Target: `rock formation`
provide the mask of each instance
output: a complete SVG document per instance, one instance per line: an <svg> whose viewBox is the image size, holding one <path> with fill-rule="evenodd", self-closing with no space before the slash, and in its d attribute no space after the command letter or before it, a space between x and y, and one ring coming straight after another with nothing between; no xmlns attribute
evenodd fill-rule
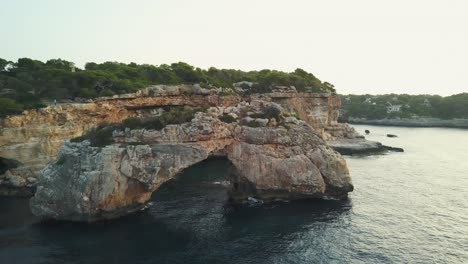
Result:
<svg viewBox="0 0 468 264"><path fill-rule="evenodd" d="M232 107L243 101L248 102L261 99L266 102L274 102L280 105L288 112L307 122L321 137L339 147L347 147L339 140L346 139L353 139L360 136L352 128L345 124L340 124L336 122L341 104L338 96L328 94L306 93L299 93L292 89L285 88L269 94L257 95L244 95L236 93L226 94L220 89L205 89L195 85L179 85L175 86L157 85L142 90L136 93L96 99L93 103L60 104L41 109L26 111L22 115L13 116L0 120L0 159L11 160L16 166L7 166L0 162L0 194L13 195L31 195L37 182L37 176L47 163L55 158L61 145L65 140L79 136L102 123L118 123L129 117L141 117L157 115L168 108L179 106L206 107ZM266 120L256 120L264 124Z"/></svg>
<svg viewBox="0 0 468 264"><path fill-rule="evenodd" d="M55 160L48 164L41 174L36 194L31 200L31 209L34 214L46 218L79 221L93 221L121 216L144 207L153 192L163 183L173 178L184 169L214 155L226 156L232 163L235 170L230 179L232 185L230 196L235 201L243 200L249 197L265 200L271 200L279 198L291 199L333 197L338 198L346 197L353 188L346 163L342 157L325 143L320 132L316 130L306 122L291 116L289 111L270 101L253 98L250 102L242 102L234 106L219 106L209 108L206 113L198 112L190 122L179 125L169 125L161 130L133 129L125 129L115 130L113 134L113 144L103 147L93 147L88 140L77 143L66 142L61 148ZM234 122L221 121L223 115L238 117Z"/></svg>

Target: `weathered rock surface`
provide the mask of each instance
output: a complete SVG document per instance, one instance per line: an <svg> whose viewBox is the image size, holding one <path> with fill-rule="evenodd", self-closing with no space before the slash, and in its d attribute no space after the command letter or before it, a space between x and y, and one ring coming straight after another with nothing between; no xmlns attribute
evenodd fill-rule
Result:
<svg viewBox="0 0 468 264"><path fill-rule="evenodd" d="M271 94L243 96L238 94L228 95L220 89L207 90L197 85L179 85L175 86L155 85L132 94L127 94L97 99L93 102L78 104L63 104L36 110L26 111L22 115L13 116L0 120L0 158L5 158L17 162L20 166L0 171L0 194L12 195L21 194L21 188L25 189L25 194L31 194L34 190L37 181L27 181L27 178L37 178L39 171L55 158L61 145L65 140L79 136L102 123L118 123L129 117L140 117L157 116L168 108L185 106L192 107L224 107L223 112L238 120L240 114L235 106L241 102L245 104L257 100L268 102L274 102L282 106L285 111L295 115L310 125L320 137L329 142L342 138L358 138L359 136L353 128L345 124L338 124L337 120L341 104L338 96L328 94L312 93L299 93L293 89L282 88ZM253 118L254 123L262 127L275 127L277 120L270 120L263 118ZM141 135L137 135L145 140L149 138L156 138L155 132L145 132ZM172 138L179 137L181 128L174 127L170 133ZM137 132L131 132L136 134L131 137L125 135L128 139L133 138L134 142L140 142L136 137ZM15 181L16 177L21 177L23 181ZM288 122L294 122L295 118L291 118ZM11 179L10 175L16 176Z"/></svg>
<svg viewBox="0 0 468 264"><path fill-rule="evenodd" d="M89 142L79 143L65 143L62 147L55 162L46 167L43 172L37 191L31 202L31 207L33 214L50 218L77 221L90 221L106 219L124 215L139 209L150 197L153 191L162 183L172 177L183 169L191 165L207 158L208 153L202 148L195 146L176 144L170 144L127 146L123 147L116 145L99 148L89 146Z"/></svg>
<svg viewBox="0 0 468 264"><path fill-rule="evenodd" d="M374 154L381 153L386 151L401 152L405 151L401 148L392 147L383 145L379 142L362 139L347 139L341 138L343 139L337 139L328 142L328 145L343 155L366 154Z"/></svg>
<svg viewBox="0 0 468 264"><path fill-rule="evenodd" d="M25 194L33 194L34 184L22 184L18 187L10 181L6 171L25 180L29 177L37 177L41 169L57 155L60 147L65 140L79 136L103 123L119 123L127 117L141 117L158 115L166 107L188 106L199 107L207 107L219 105L235 105L242 100L240 96L221 96L216 89L207 93L205 89L195 85L181 85L175 86L155 85L142 90L136 93L97 99L91 103L62 104L35 110L26 111L19 115L8 117L0 121L0 158L12 160L21 165L14 169L10 168L3 171L0 163L0 195L12 195L21 194L21 188L25 187Z"/></svg>
<svg viewBox="0 0 468 264"><path fill-rule="evenodd" d="M173 178L184 169L213 155L224 155L234 164L235 172L230 179L232 183L231 197L236 201L251 197L264 200L283 198L289 199L330 197L344 198L353 188L346 163L342 157L327 145L318 132L304 121L289 122L287 126L280 125L261 127L242 126L239 122L227 123L220 121L219 116L227 112L242 113L246 103L232 109L221 107L211 108L205 113L197 113L191 122L180 125L170 125L159 131L141 129L135 130L115 131L113 136L116 143L102 148L93 147L86 141L79 143L65 143L61 148L57 158L43 170L35 196L30 200L33 214L46 218L81 221L91 221L121 216L142 208L150 196L162 183ZM255 101L248 106L258 113L265 107L280 107L272 103L265 101Z"/></svg>
<svg viewBox="0 0 468 264"><path fill-rule="evenodd" d="M239 143L230 145L227 149L227 155L236 168L236 172L233 179L233 188L230 195L235 199L245 199L249 197L259 198L265 200L279 199L320 198L327 196L339 198L344 197L353 189L346 164L343 158L333 150L325 145L324 141L319 137L308 124L302 121L288 129L283 127L273 128L257 128L243 127L239 137Z"/></svg>
<svg viewBox="0 0 468 264"><path fill-rule="evenodd" d="M21 115L10 117L0 121L1 126L0 135L0 157L7 158L16 161L22 165L9 171L10 173L26 179L28 177L36 177L38 172L56 155L61 144L66 140L80 135L84 132L94 128L96 124L103 122L118 122L129 115L125 112L121 112L109 105L105 104L69 104L30 111L26 111Z"/></svg>

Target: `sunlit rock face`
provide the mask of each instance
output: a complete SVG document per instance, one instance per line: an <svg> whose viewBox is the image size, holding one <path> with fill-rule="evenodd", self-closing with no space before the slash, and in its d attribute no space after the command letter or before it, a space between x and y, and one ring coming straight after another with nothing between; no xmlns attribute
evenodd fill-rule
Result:
<svg viewBox="0 0 468 264"><path fill-rule="evenodd" d="M360 136L354 129L347 124L342 124L338 123L339 114L339 110L341 107L341 101L339 96L321 93L272 93L267 95L272 101L281 105L289 112L296 113L300 119L305 121L315 129L319 131L324 139L329 140L334 140L337 138L346 138L350 139L359 138Z"/></svg>
<svg viewBox="0 0 468 264"><path fill-rule="evenodd" d="M81 221L92 221L116 217L130 213L143 207L154 191L163 183L175 177L184 169L214 155L227 157L233 163L234 171L230 178L231 186L230 197L236 202L252 197L263 200L317 198L329 197L344 198L353 188L346 163L342 157L327 145L318 132L307 123L290 116L288 112L276 103L254 99L250 103L242 102L235 106L225 107L211 107L206 113L198 112L190 122L179 125L170 125L158 131L142 129L117 131L113 133L114 143L105 147L92 147L88 141L63 144L56 159L48 165L42 172L36 194L30 201L33 214L46 218ZM221 122L220 117L226 113L240 117L236 121L229 123ZM276 110L277 117L259 117L272 110ZM250 123L246 123L244 114L249 111L253 112ZM257 122L256 119L266 119L268 122Z"/></svg>
<svg viewBox="0 0 468 264"><path fill-rule="evenodd" d="M220 105L234 105L241 101L240 96L220 96L217 90L210 91L196 86L187 85L169 86L159 85L146 88L136 93L98 99L91 103L76 103L53 105L41 109L26 111L19 115L8 117L0 121L0 158L17 161L19 166L2 171L0 166L0 195L6 195L31 194L37 182L37 176L42 168L57 155L60 147L65 140L79 136L103 123L119 123L129 117L141 117L159 114L164 108L181 106L206 107Z"/></svg>
<svg viewBox="0 0 468 264"><path fill-rule="evenodd" d="M12 190L18 190L34 186L35 180L27 181L28 178L35 179L39 171L52 159L56 156L60 147L65 140L78 136L92 128L98 123L103 122L114 122L122 120L129 113L116 111L111 106L104 104L68 104L36 110L26 111L21 115L14 116L1 120L0 141L0 157L17 161L19 166L10 169L0 176L4 190L1 194L15 194ZM10 179L22 179L15 182ZM12 187L8 193L8 187Z"/></svg>
<svg viewBox="0 0 468 264"><path fill-rule="evenodd" d="M32 195L37 184L37 177L42 169L57 156L60 146L67 140L81 135L103 123L119 123L129 117L145 117L157 115L171 107L224 107L231 111L230 107L236 106L241 102L249 102L261 99L266 102L274 102L282 106L285 112L292 113L312 127L319 137L336 142L336 139L347 138L354 138L359 135L349 126L337 123L340 101L338 96L328 94L312 93L298 93L291 89L285 89L269 94L244 96L239 94L228 95L223 93L223 89L205 89L195 85L178 85L174 86L156 85L144 89L136 93L103 98L99 98L92 102L54 105L42 109L26 111L20 115L13 116L0 120L0 158L17 161L17 166L0 169L0 195ZM159 136L149 131L141 132L131 131L132 135L125 135L125 137L142 137L145 141ZM176 138L183 134L179 127L168 128L166 137ZM256 120L264 123L270 120Z"/></svg>

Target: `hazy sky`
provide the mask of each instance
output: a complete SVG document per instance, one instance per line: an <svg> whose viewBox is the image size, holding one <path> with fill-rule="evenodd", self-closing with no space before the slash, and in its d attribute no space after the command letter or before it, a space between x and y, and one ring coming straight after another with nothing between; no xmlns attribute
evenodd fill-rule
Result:
<svg viewBox="0 0 468 264"><path fill-rule="evenodd" d="M11 60L27 57L43 60L61 58L76 62L81 67L88 61L98 62L111 61L158 64L182 61L204 68L213 67L249 70L266 68L290 71L299 67L311 72L321 79L333 83L340 93L405 93L416 94L425 93L446 95L468 91L468 1L462 0L324 0L320 1L310 0L137 0L0 0L0 57Z"/></svg>

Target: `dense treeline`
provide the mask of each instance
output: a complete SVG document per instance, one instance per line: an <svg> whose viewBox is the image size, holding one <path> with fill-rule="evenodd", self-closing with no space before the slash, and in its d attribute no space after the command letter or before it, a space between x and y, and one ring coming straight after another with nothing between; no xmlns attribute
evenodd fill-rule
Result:
<svg viewBox="0 0 468 264"><path fill-rule="evenodd" d="M297 90L320 92L324 91L335 92L333 85L327 82L322 82L312 74L300 69L290 73L272 70L251 71L247 72L239 70L227 69L219 69L212 67L207 70L196 68L188 64L181 62L169 65L165 64L157 66L145 64L141 65L134 63L127 64L114 62L96 63L91 62L86 64L84 69L75 68L74 63L60 59L54 59L43 62L26 58L22 58L15 62L8 61L0 58L0 116L17 113L22 110L44 106L44 102L49 102L55 100L74 100L78 98L91 98L133 92L148 85L159 84L198 84L206 88L214 87L231 88L235 82L246 81L256 83L250 88L250 92L268 92L273 85L288 86L295 86Z"/></svg>
<svg viewBox="0 0 468 264"><path fill-rule="evenodd" d="M395 118L405 118L432 117L444 119L463 118L468 118L468 93L458 94L444 97L436 95L411 95L405 94L399 95L395 94L379 95L375 96L371 95L341 95L342 103L342 107L350 117L372 119ZM391 106L401 106L399 111L388 111Z"/></svg>

